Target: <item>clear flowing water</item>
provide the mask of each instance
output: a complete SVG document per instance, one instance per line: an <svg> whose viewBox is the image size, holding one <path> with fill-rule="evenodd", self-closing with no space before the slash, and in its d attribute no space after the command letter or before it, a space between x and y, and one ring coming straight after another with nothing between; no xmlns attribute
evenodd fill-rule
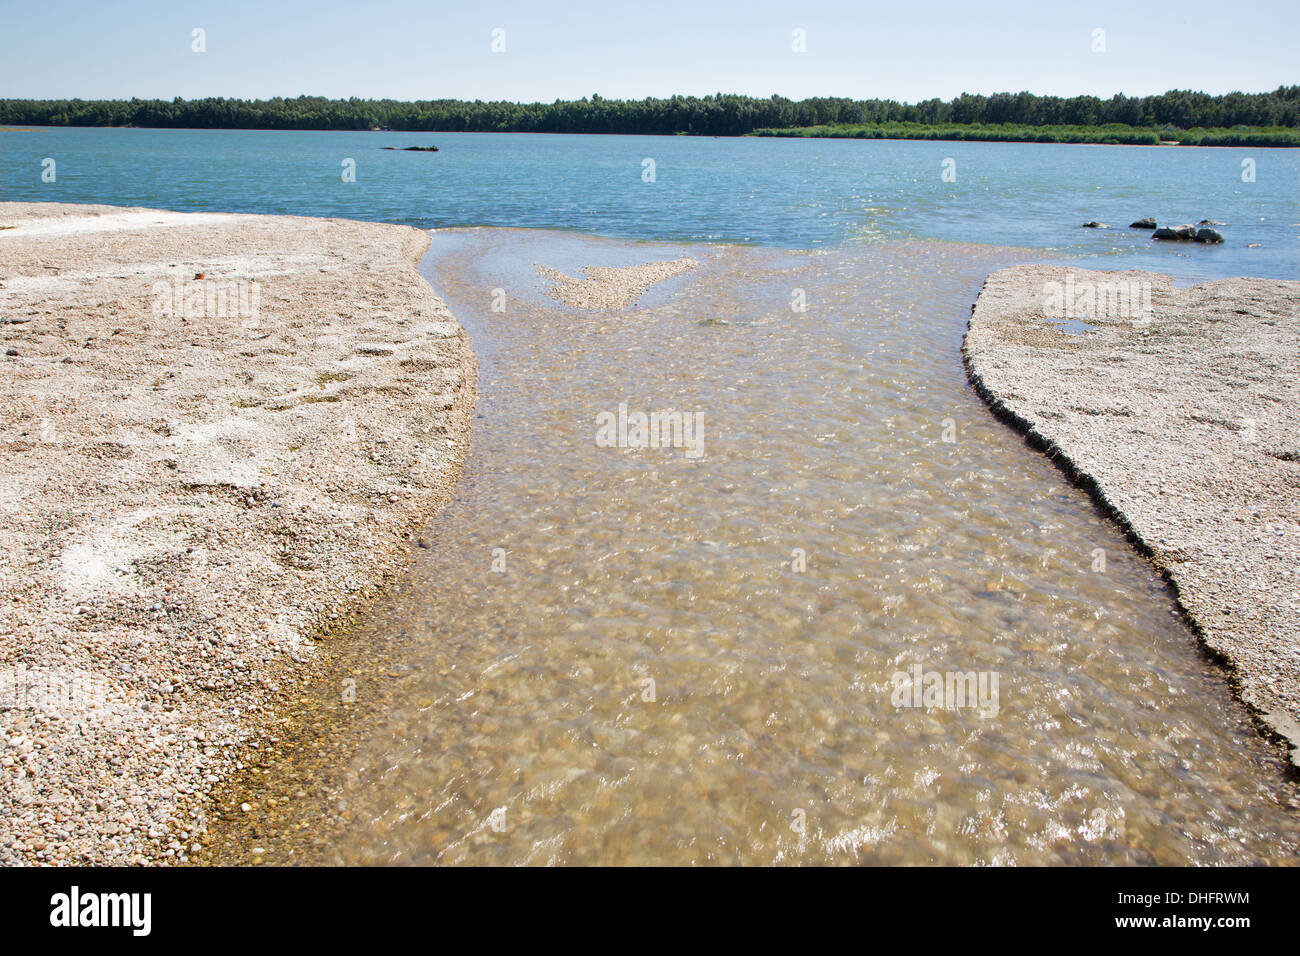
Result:
<svg viewBox="0 0 1300 956"><path fill-rule="evenodd" d="M252 829L224 837L231 859L334 863L1163 863L1293 862L1300 843L1300 814L1277 753L1257 736L1220 673L1203 659L1159 579L1080 493L989 414L965 383L958 352L966 314L984 276L1023 251L919 242L820 252L624 243L531 230L439 231L425 269L472 335L482 363L480 405L468 472L404 585L366 614L356 633L330 645L331 670L304 729L278 745L292 756L238 797L258 804ZM548 298L533 269L536 262L574 274L580 265L622 265L694 254L702 267L661 284L628 313L579 312ZM620 407L702 414L690 447L609 448L596 439L601 414ZM898 688L950 672L997 677L996 693L970 700L898 696ZM349 710L363 713L340 734L327 728ZM355 703L338 703L340 686L355 688ZM808 311L793 311L794 290L803 290Z"/></svg>
<svg viewBox="0 0 1300 956"><path fill-rule="evenodd" d="M478 225L547 228L637 239L739 242L788 248L805 248L921 237L1037 248L1099 268L1139 268L1211 279L1242 274L1291 279L1300 275L1300 150L934 142L516 134L90 129L54 129L0 133L0 199L140 205L173 209L314 215L409 223L421 228ZM1224 246L1152 242L1149 233L1125 228L1148 214L1168 225L1210 219L1226 222ZM383 145L438 144L438 153L386 151ZM55 183L41 180L46 158L55 160ZM343 161L355 161L355 182L343 182ZM1114 230L1081 229L1091 219L1112 224ZM1253 163L1253 181L1242 181L1244 160ZM654 160L654 182L645 182L646 160Z"/></svg>
<svg viewBox="0 0 1300 956"><path fill-rule="evenodd" d="M1080 493L987 412L966 385L958 350L970 303L990 270L1032 257L1197 277L1300 275L1300 151L662 137L44 129L0 132L0 198L349 217L439 228L426 272L472 335L481 363L481 399L467 474L403 583L324 653L328 675L305 692L271 762L240 778L233 801L257 804L218 830L217 858L279 862L560 863L1294 863L1300 838L1296 788L1179 618L1167 589ZM615 315L576 311L548 298L533 269L636 264L690 253L703 265L652 290L635 309ZM599 416L621 409L699 415L694 448L612 448L597 439ZM1225 245L1162 244L1124 226L1147 214L1169 223L1222 220ZM382 146L430 143L439 153L386 152ZM972 675L969 700L953 675Z"/></svg>

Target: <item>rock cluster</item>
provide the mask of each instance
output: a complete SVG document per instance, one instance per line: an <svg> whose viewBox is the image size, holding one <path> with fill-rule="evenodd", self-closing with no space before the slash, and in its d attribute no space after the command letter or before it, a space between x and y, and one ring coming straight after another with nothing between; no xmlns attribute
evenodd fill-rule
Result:
<svg viewBox="0 0 1300 956"><path fill-rule="evenodd" d="M1192 241L1208 244L1219 244L1224 242L1224 235L1212 227L1225 224L1212 219L1202 219L1195 225L1186 224L1160 227L1154 217L1145 217L1130 224L1131 229L1153 229L1152 238L1156 240L1179 241ZM1093 222L1084 225L1095 225Z"/></svg>

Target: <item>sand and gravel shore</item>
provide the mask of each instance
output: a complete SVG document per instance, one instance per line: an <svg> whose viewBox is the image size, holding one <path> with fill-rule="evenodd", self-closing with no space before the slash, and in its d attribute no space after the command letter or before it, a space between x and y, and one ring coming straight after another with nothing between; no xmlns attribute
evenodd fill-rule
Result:
<svg viewBox="0 0 1300 956"><path fill-rule="evenodd" d="M245 742L274 737L273 715L294 701L318 658L312 639L403 567L410 537L447 499L466 455L477 368L467 335L414 268L430 239L410 227L290 217L191 214L100 206L0 203L0 656L0 864L202 862L213 789L239 768ZM1300 282L1234 279L1180 291L1163 275L1105 274L1032 265L991 275L973 312L964 352L971 380L990 405L1085 485L1166 573L1208 648L1232 665L1242 698L1281 736L1300 742L1300 445ZM1107 278L1147 285L1151 314L1087 315L1085 329L1043 321L1049 283L1093 284ZM693 260L587 272L582 281L539 267L560 300L584 308L616 308Z"/></svg>
<svg viewBox="0 0 1300 956"><path fill-rule="evenodd" d="M415 268L430 239L411 227L292 217L192 214L98 206L0 203L0 461L0 863L133 863L202 858L210 788L237 766L239 750L312 670L313 636L401 567L411 533L444 503L465 459L477 368L467 336Z"/></svg>
<svg viewBox="0 0 1300 956"><path fill-rule="evenodd" d="M1166 575L1207 649L1229 667L1241 697L1269 730L1289 743L1294 764L1300 747L1300 282L1237 278L1178 289L1168 276L1139 272L1108 273L1026 264L997 272L988 278L973 310L963 352L971 381L992 408L1083 485Z"/></svg>

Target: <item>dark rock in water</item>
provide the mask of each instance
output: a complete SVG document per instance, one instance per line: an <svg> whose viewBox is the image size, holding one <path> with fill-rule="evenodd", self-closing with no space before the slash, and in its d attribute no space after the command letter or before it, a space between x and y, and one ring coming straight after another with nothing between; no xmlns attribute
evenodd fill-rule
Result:
<svg viewBox="0 0 1300 956"><path fill-rule="evenodd" d="M1176 227L1175 231L1179 239L1188 240L1195 240L1198 229L1194 226L1185 224Z"/></svg>
<svg viewBox="0 0 1300 956"><path fill-rule="evenodd" d="M1223 243L1224 239L1223 235L1215 229L1206 227L1200 229L1196 234L1195 241L1202 243Z"/></svg>
<svg viewBox="0 0 1300 956"><path fill-rule="evenodd" d="M1105 229L1111 227L1107 224L1096 221L1089 221L1082 224L1084 228L1100 228Z"/></svg>
<svg viewBox="0 0 1300 956"><path fill-rule="evenodd" d="M1142 229L1157 229L1157 221L1152 217L1146 217L1130 224L1129 228Z"/></svg>
<svg viewBox="0 0 1300 956"><path fill-rule="evenodd" d="M1154 232L1152 238L1159 240L1177 240L1181 238L1176 231L1168 227L1159 227Z"/></svg>
<svg viewBox="0 0 1300 956"><path fill-rule="evenodd" d="M1226 224L1212 219L1203 219L1196 224L1199 226L1221 226Z"/></svg>

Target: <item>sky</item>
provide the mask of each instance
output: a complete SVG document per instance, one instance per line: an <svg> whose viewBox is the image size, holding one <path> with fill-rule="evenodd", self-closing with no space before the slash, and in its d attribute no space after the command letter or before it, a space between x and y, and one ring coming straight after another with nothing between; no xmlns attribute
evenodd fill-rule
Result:
<svg viewBox="0 0 1300 956"><path fill-rule="evenodd" d="M608 99L724 92L754 95L877 97L908 101L1004 91L1064 95L1152 94L1172 89L1261 92L1300 82L1300 0L1171 0L1110 3L994 0L982 4L928 0L805 0L729 2L710 0L571 0L567 2L412 2L408 0L211 0L205 3L182 0L0 0L0 98L164 98L295 96L488 99L546 102L598 94ZM204 52L194 51L196 29L203 30ZM803 31L804 51L796 52L796 31Z"/></svg>

